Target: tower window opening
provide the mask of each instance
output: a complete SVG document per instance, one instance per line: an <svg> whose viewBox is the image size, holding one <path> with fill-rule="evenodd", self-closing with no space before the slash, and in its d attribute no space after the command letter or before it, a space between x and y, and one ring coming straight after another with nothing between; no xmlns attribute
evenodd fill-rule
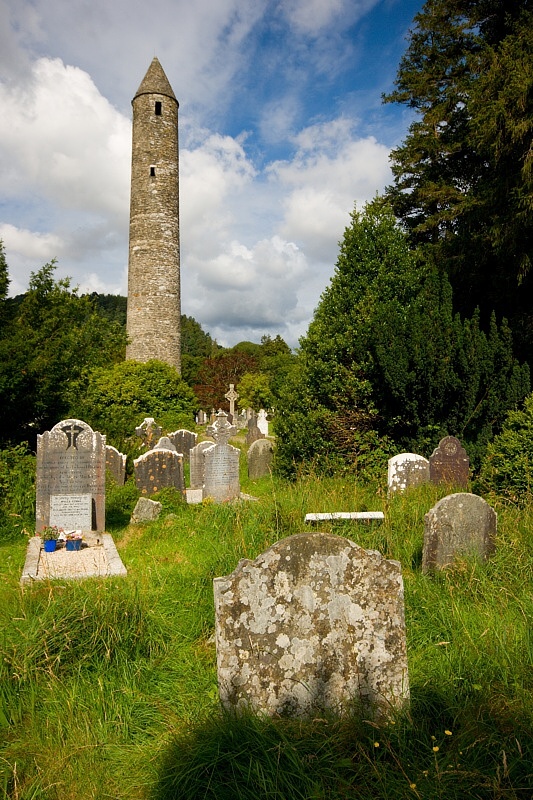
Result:
<svg viewBox="0 0 533 800"><path fill-rule="evenodd" d="M155 101L155 114L156 116L160 116L162 113L162 102L160 101Z"/></svg>
<svg viewBox="0 0 533 800"><path fill-rule="evenodd" d="M155 166L150 166L150 177L155 177Z"/></svg>

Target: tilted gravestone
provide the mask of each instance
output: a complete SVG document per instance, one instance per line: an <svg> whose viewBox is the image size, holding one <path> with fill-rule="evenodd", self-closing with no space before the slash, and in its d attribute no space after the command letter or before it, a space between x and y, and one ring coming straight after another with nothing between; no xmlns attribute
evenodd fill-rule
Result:
<svg viewBox="0 0 533 800"><path fill-rule="evenodd" d="M291 536L277 543L253 561L242 560L232 574L214 579L218 681L221 700L226 708L250 708L259 713L306 716L328 709L338 712L350 711L357 703L367 712L383 713L403 705L409 696L402 575L399 562L385 560L377 551L367 551L345 538L323 533L306 533Z"/></svg>
<svg viewBox="0 0 533 800"><path fill-rule="evenodd" d="M190 450L196 446L198 437L196 433L183 429L181 429L168 434L168 437L175 447L177 451L183 455L184 463L189 463L190 459Z"/></svg>
<svg viewBox="0 0 533 800"><path fill-rule="evenodd" d="M425 516L425 523L422 565L423 573L441 569L452 564L457 555L474 555L485 561L495 551L495 540L497 529L497 515L493 508L481 497L468 493L454 493L440 500Z"/></svg>
<svg viewBox="0 0 533 800"><path fill-rule="evenodd" d="M429 482L430 478L429 469L429 461L423 457L419 455L411 453L401 453L388 460L388 493L402 492L410 488Z"/></svg>
<svg viewBox="0 0 533 800"><path fill-rule="evenodd" d="M239 472L240 450L228 444L229 438L236 433L236 428L229 423L225 412L219 411L214 424L207 429L208 434L212 436L215 441L215 446L205 450L204 455L204 482L202 492L202 499L210 498L218 502L222 502L235 499L240 497L240 483Z"/></svg>
<svg viewBox="0 0 533 800"><path fill-rule="evenodd" d="M105 531L105 485L106 453L105 436L95 431L85 422L75 419L68 419L57 423L51 430L37 436L36 509L36 532L41 532L44 527L51 525L70 530Z"/></svg>
<svg viewBox="0 0 533 800"><path fill-rule="evenodd" d="M185 498L186 494L184 478L183 459L182 454L177 452L174 446L167 437L162 437L153 449L143 454L138 458L134 460L134 471L136 486L142 495L151 495L167 487L173 487L180 491Z"/></svg>
<svg viewBox="0 0 533 800"><path fill-rule="evenodd" d="M433 484L447 484L461 488L467 488L469 477L469 458L457 437L447 436L440 441L438 446L433 452L429 459L430 479Z"/></svg>
<svg viewBox="0 0 533 800"><path fill-rule="evenodd" d="M252 479L257 479L270 474L272 465L273 455L273 444L269 439L259 439L252 443L248 450L247 456L248 472L248 477Z"/></svg>
<svg viewBox="0 0 533 800"><path fill-rule="evenodd" d="M145 497L140 497L137 502L132 514L130 521L133 523L148 522L157 520L161 514L162 508L162 504Z"/></svg>
<svg viewBox="0 0 533 800"><path fill-rule="evenodd" d="M142 443L147 449L151 449L161 436L162 432L161 426L157 425L154 418L149 417L144 419L140 426L136 427L135 430L136 436L142 439Z"/></svg>
<svg viewBox="0 0 533 800"><path fill-rule="evenodd" d="M115 447L106 444L106 468L110 473L115 481L119 486L123 486L125 482L126 468L126 463L127 459L126 455L119 452Z"/></svg>
<svg viewBox="0 0 533 800"><path fill-rule="evenodd" d="M202 441L190 450L190 489L201 489L204 483L205 465L204 454L206 450L215 446L213 441Z"/></svg>

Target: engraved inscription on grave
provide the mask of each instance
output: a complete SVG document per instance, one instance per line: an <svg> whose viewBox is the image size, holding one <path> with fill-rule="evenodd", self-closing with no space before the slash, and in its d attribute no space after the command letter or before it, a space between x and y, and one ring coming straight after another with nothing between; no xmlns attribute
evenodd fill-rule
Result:
<svg viewBox="0 0 533 800"><path fill-rule="evenodd" d="M66 530L71 529L75 529L90 530L92 526L92 496L89 494L73 495L50 495L50 524Z"/></svg>
<svg viewBox="0 0 533 800"><path fill-rule="evenodd" d="M40 532L46 526L51 524L50 519L52 497L89 495L91 499L91 511L89 520L85 511L80 508L78 518L73 510L69 517L69 527L79 529L105 531L105 481L106 455L105 436L92 430L84 421L72 419L60 422L50 430L37 437L36 514L36 531Z"/></svg>

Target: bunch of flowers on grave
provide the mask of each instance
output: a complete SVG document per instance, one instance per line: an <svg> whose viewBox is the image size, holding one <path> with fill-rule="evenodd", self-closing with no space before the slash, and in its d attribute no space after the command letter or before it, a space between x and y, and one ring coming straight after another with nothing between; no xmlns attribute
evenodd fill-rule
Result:
<svg viewBox="0 0 533 800"><path fill-rule="evenodd" d="M58 540L64 533L63 529L56 526L45 526L42 531L40 535L44 542L45 541Z"/></svg>
<svg viewBox="0 0 533 800"><path fill-rule="evenodd" d="M78 530L71 530L66 533L66 540L69 541L74 541L81 540L82 538L82 531Z"/></svg>

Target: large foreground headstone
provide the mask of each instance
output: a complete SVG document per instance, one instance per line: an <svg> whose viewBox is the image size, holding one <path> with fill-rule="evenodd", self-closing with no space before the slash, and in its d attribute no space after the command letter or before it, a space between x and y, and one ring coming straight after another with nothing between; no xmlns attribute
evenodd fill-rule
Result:
<svg viewBox="0 0 533 800"><path fill-rule="evenodd" d="M429 461L422 456L411 453L401 453L388 460L388 491L390 495L396 492L402 492L410 488L429 482L430 478L429 469Z"/></svg>
<svg viewBox="0 0 533 800"><path fill-rule="evenodd" d="M240 497L240 485L239 470L240 450L228 444L230 437L236 433L236 428L228 422L228 415L220 410L213 425L206 430L215 439L215 446L204 451L204 482L202 492L202 499L210 498L216 502L222 502L232 500Z"/></svg>
<svg viewBox="0 0 533 800"><path fill-rule="evenodd" d="M343 713L360 704L368 714L374 711L384 713L405 703L409 696L404 614L403 587L400 563L384 559L377 551L367 551L347 539L323 533L307 533L291 536L277 543L253 561L242 560L231 575L214 579L218 681L222 704L230 708L247 708L272 715L306 716L327 709Z"/></svg>
<svg viewBox="0 0 533 800"><path fill-rule="evenodd" d="M49 431L37 436L36 509L36 532L41 532L44 527L51 525L66 529L79 529L87 532L92 530L105 531L105 486L106 452L105 436L92 430L85 422L75 419L67 419L58 423Z"/></svg>
<svg viewBox="0 0 533 800"><path fill-rule="evenodd" d="M270 474L272 465L273 455L273 443L269 440L264 438L257 440L251 444L247 453L248 477L252 479L257 479Z"/></svg>
<svg viewBox="0 0 533 800"><path fill-rule="evenodd" d="M481 497L468 493L454 493L440 500L425 516L425 523L422 568L424 572L442 569L452 563L457 555L476 555L484 561L494 552L497 527L497 515L493 508Z"/></svg>
<svg viewBox="0 0 533 800"><path fill-rule="evenodd" d="M447 484L465 489L468 487L469 473L469 459L465 450L458 439L452 436L447 436L440 441L438 446L433 452L429 459L430 479L433 484Z"/></svg>

